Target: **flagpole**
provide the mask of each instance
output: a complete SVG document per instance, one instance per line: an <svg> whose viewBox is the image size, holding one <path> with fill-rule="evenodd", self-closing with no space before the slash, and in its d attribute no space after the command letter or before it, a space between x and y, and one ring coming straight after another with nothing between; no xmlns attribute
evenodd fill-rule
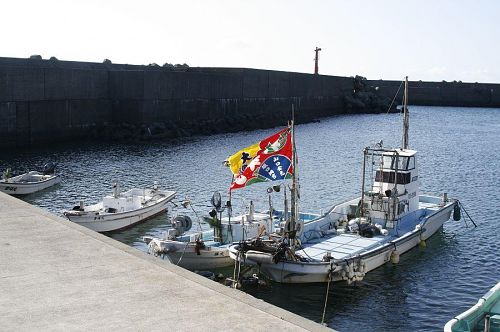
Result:
<svg viewBox="0 0 500 332"><path fill-rule="evenodd" d="M291 199L291 209L290 230L292 232L294 232L296 228L297 208L297 164L295 147L294 126L294 105L292 102L292 109L291 132L292 154L292 165L293 169L292 176ZM292 239L290 239L290 246L293 250L295 247L295 237Z"/></svg>
<svg viewBox="0 0 500 332"><path fill-rule="evenodd" d="M228 231L232 232L231 233L231 238L233 241L233 236L231 223L232 209L232 191L230 188L229 193L229 200L226 205L226 207L228 210ZM231 184L233 183L234 179L234 174L232 174ZM222 237L222 231L221 233L221 239Z"/></svg>
<svg viewBox="0 0 500 332"><path fill-rule="evenodd" d="M230 188L229 193L229 200L227 205L228 211L228 223L231 224L232 208L232 191ZM234 174L232 174L231 185L234 181Z"/></svg>

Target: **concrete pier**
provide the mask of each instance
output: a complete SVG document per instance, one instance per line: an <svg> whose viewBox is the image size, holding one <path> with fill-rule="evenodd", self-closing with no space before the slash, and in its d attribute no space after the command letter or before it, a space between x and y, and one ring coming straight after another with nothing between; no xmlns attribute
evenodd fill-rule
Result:
<svg viewBox="0 0 500 332"><path fill-rule="evenodd" d="M126 245L63 219L39 208L0 192L0 329L5 331L16 330L118 330L221 331L332 331L325 327L236 290L228 288L183 269L155 258Z"/></svg>

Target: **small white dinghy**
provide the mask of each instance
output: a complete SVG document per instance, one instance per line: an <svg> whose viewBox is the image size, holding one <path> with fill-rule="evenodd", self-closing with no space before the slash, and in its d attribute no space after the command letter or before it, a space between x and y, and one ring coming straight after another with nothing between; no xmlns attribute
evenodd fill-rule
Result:
<svg viewBox="0 0 500 332"><path fill-rule="evenodd" d="M43 172L32 171L16 176L10 178L10 168L3 173L2 179L0 181L0 191L12 195L25 195L34 193L50 187L61 182L61 177L54 172L55 168L55 164L45 164Z"/></svg>
<svg viewBox="0 0 500 332"><path fill-rule="evenodd" d="M63 213L69 220L98 232L108 232L126 228L167 211L167 203L171 201L176 195L176 191L160 191L156 183L152 188L139 189L141 188L136 188L120 193L119 186L116 182L113 186L113 194L104 197L102 201L96 204L88 206L84 206L82 202L71 210L63 211Z"/></svg>

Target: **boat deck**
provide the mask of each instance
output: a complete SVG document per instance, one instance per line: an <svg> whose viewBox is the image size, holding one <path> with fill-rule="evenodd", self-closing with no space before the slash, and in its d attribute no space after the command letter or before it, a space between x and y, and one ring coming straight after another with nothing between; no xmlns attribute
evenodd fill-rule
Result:
<svg viewBox="0 0 500 332"><path fill-rule="evenodd" d="M430 210L438 210L441 206L438 205L434 203L426 202L419 202L419 209Z"/></svg>
<svg viewBox="0 0 500 332"><path fill-rule="evenodd" d="M316 260L322 260L326 252L330 251L332 256L336 259L342 259L358 252L368 250L378 245L382 242L387 242L387 236L377 236L370 238L362 237L355 234L341 234L332 236L326 239L322 238L308 241L306 248L297 252L297 254Z"/></svg>

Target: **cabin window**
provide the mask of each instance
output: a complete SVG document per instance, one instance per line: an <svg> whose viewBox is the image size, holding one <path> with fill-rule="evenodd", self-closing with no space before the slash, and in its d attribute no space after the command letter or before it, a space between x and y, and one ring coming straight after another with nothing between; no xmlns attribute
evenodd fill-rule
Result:
<svg viewBox="0 0 500 332"><path fill-rule="evenodd" d="M379 182L390 183L394 183L395 181L395 172L391 171L383 171L377 170L375 174L375 181ZM410 183L411 178L410 177L410 173L399 173L398 171L397 176L397 184L406 184Z"/></svg>
<svg viewBox="0 0 500 332"><path fill-rule="evenodd" d="M415 157L411 156L412 157L409 157L408 165L407 169L410 170L414 169L415 167Z"/></svg>
<svg viewBox="0 0 500 332"><path fill-rule="evenodd" d="M393 157L391 156L385 156L385 154L382 158L382 168L387 169L391 169L392 167Z"/></svg>
<svg viewBox="0 0 500 332"><path fill-rule="evenodd" d="M383 162L382 168L385 169L390 169L395 170L397 166L397 170L402 170L413 169L415 166L414 157L407 157L399 156L397 159L396 156L383 156L382 162ZM411 164L414 166L410 167L410 165Z"/></svg>
<svg viewBox="0 0 500 332"><path fill-rule="evenodd" d="M404 213L406 208L406 204L404 202L400 202L398 205L398 214L400 214Z"/></svg>
<svg viewBox="0 0 500 332"><path fill-rule="evenodd" d="M408 161L408 157L403 157L399 156L398 158L394 157L394 161L392 169L396 169L396 165L397 166L397 170L406 170L407 168Z"/></svg>

